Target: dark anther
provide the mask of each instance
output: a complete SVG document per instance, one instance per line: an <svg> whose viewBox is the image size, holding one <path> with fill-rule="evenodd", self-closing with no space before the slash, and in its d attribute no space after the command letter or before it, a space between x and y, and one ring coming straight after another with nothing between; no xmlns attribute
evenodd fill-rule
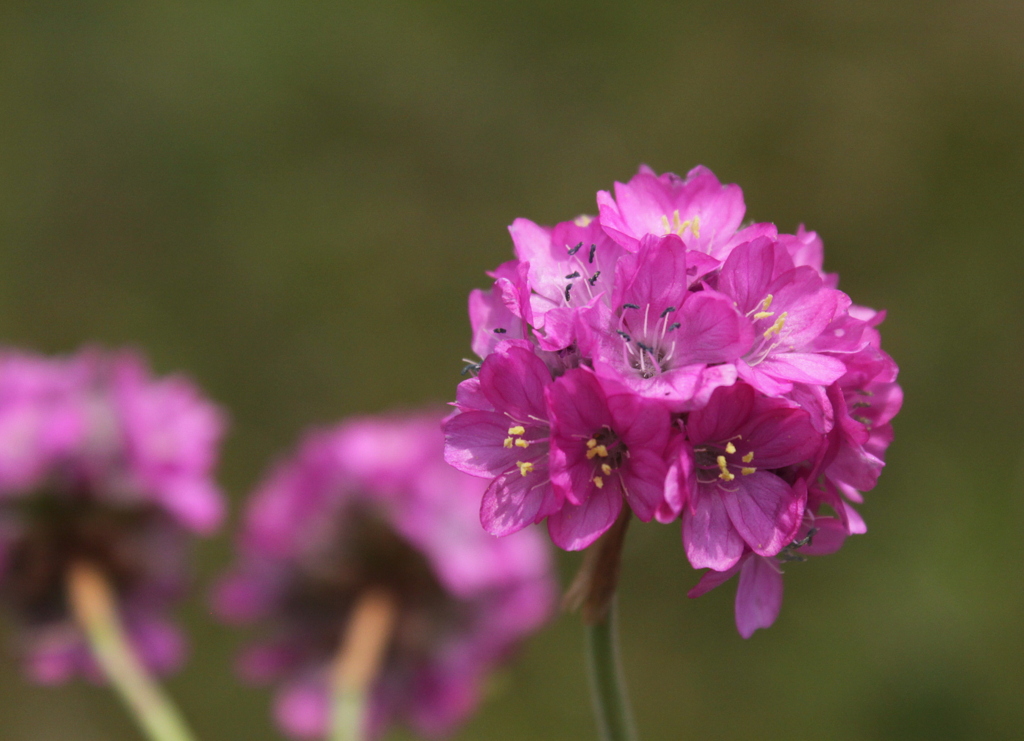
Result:
<svg viewBox="0 0 1024 741"><path fill-rule="evenodd" d="M575 246L568 249L568 253L570 256L575 254L584 246L582 241Z"/></svg>
<svg viewBox="0 0 1024 741"><path fill-rule="evenodd" d="M500 328L495 328L493 331L498 334L503 334L507 332L506 328L502 328L498 327Z"/></svg>
<svg viewBox="0 0 1024 741"><path fill-rule="evenodd" d="M631 337L625 332L620 330L616 330L619 335L627 342L631 342Z"/></svg>
<svg viewBox="0 0 1024 741"><path fill-rule="evenodd" d="M668 306L660 315L660 318L664 318L670 313L676 311L676 307L672 306Z"/></svg>
<svg viewBox="0 0 1024 741"><path fill-rule="evenodd" d="M654 353L654 349L642 343L637 342L638 347L642 350L646 352L653 357Z"/></svg>
<svg viewBox="0 0 1024 741"><path fill-rule="evenodd" d="M570 293L573 283L572 285L571 283L566 285L565 290L565 299L567 303L570 301Z"/></svg>
<svg viewBox="0 0 1024 741"><path fill-rule="evenodd" d="M622 308L639 309L640 307L641 306L635 304L629 303L625 303Z"/></svg>
<svg viewBox="0 0 1024 741"><path fill-rule="evenodd" d="M818 528L812 526L804 538L799 540L795 540L790 544L789 548L797 548L812 545L814 535L818 532Z"/></svg>
<svg viewBox="0 0 1024 741"><path fill-rule="evenodd" d="M590 247L589 256L588 262L592 264L594 262L597 245L593 243Z"/></svg>
<svg viewBox="0 0 1024 741"><path fill-rule="evenodd" d="M478 363L469 363L463 367L460 374L464 376L471 372L475 373L479 371L482 365Z"/></svg>
<svg viewBox="0 0 1024 741"><path fill-rule="evenodd" d="M565 276L566 279L572 279L579 278L581 274L577 271L574 272Z"/></svg>
<svg viewBox="0 0 1024 741"><path fill-rule="evenodd" d="M596 271L593 276L588 279L589 284L592 286L595 284L601 273L601 271Z"/></svg>
<svg viewBox="0 0 1024 741"><path fill-rule="evenodd" d="M681 323L680 322L676 322L672 324L667 328L667 331L672 331L681 327Z"/></svg>

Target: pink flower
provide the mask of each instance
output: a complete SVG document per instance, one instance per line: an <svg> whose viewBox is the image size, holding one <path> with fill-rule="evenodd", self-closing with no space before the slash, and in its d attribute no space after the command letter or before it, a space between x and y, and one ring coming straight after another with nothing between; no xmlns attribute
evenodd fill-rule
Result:
<svg viewBox="0 0 1024 741"><path fill-rule="evenodd" d="M810 461L824 448L824 436L815 430L807 412L784 401L758 395L753 388L742 383L717 390L705 408L691 413L686 423L687 446L679 454L693 460L679 463L684 545L692 566L723 571L735 566L746 548L761 556L774 556L793 539L802 521L806 500L806 481L788 468Z"/></svg>
<svg viewBox="0 0 1024 741"><path fill-rule="evenodd" d="M252 681L280 683L274 710L279 725L294 738L322 738L327 730L330 713L329 670L356 599L368 589L382 589L393 595L399 611L381 671L373 687L369 720L375 738L399 721L428 737L447 735L469 716L479 701L485 677L549 617L553 605L554 587L548 550L534 531L497 539L483 531L478 524L478 507L485 484L444 464L438 414L426 414L358 419L307 435L291 458L279 464L250 500L238 546L238 562L214 595L218 614L233 623L259 623L265 637L242 656L239 669Z"/></svg>
<svg viewBox="0 0 1024 741"><path fill-rule="evenodd" d="M612 384L603 384L591 371L574 368L545 389L551 418L551 478L555 491L565 500L561 510L549 516L548 525L553 542L567 550L579 550L589 545L612 526L626 502L644 522L652 519L663 498L664 481L667 469L664 456L669 434L669 412L662 404L644 399Z"/></svg>
<svg viewBox="0 0 1024 741"><path fill-rule="evenodd" d="M26 667L31 678L44 683L62 682L77 673L99 676L82 636L68 613L63 586L70 565L87 560L113 582L126 627L143 661L158 672L178 667L184 656L184 640L163 615L182 595L188 580L189 536L214 532L223 515L223 501L212 475L224 426L224 416L184 377L153 378L140 357L130 353L111 355L90 349L71 357L51 359L11 350L0 354L0 527L0 595L21 627Z"/></svg>
<svg viewBox="0 0 1024 741"><path fill-rule="evenodd" d="M499 267L491 293L476 292L470 300L475 350L483 360L479 377L462 382L447 430L447 460L463 471L490 480L481 511L484 528L498 536L546 519L553 542L566 549L583 548L608 529L625 504L643 520L682 521L684 547L693 566L742 574L743 633L771 622L781 601L781 583L771 565L801 537L798 533L833 510L844 537L867 529L855 507L877 480L902 398L895 363L881 350L878 327L885 314L855 305L838 287L838 276L824 272L822 239L801 225L794 234L782 234L769 222L742 227L746 207L739 186L722 184L707 168L695 167L685 178L644 167L628 182L597 194L599 218L581 217L548 228L520 218L510 226L516 259Z"/></svg>

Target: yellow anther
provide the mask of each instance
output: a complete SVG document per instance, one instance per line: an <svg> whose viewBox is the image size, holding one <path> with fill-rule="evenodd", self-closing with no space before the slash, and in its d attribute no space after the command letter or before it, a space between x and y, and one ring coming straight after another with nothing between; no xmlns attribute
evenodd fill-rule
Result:
<svg viewBox="0 0 1024 741"><path fill-rule="evenodd" d="M732 454L736 453L736 447L732 442L728 442L725 447L726 454Z"/></svg>
<svg viewBox="0 0 1024 741"><path fill-rule="evenodd" d="M577 216L574 220L575 225L582 227L586 227L593 221L594 217L585 214Z"/></svg>
<svg viewBox="0 0 1024 741"><path fill-rule="evenodd" d="M518 466L522 476L526 476L534 470L534 465L532 462L524 461L520 461L516 463Z"/></svg>
<svg viewBox="0 0 1024 741"><path fill-rule="evenodd" d="M662 215L661 220L662 218L662 224L666 235L672 232L672 229L667 216Z"/></svg>
<svg viewBox="0 0 1024 741"><path fill-rule="evenodd" d="M755 452L751 451L743 456L741 460L745 463L750 463L753 459Z"/></svg>
<svg viewBox="0 0 1024 741"><path fill-rule="evenodd" d="M598 476L593 476L593 482L598 489L603 488L604 484L602 477Z"/></svg>
<svg viewBox="0 0 1024 741"><path fill-rule="evenodd" d="M529 447L530 443L529 441L520 438L520 439L515 440L515 445L522 448L526 448Z"/></svg>
<svg viewBox="0 0 1024 741"><path fill-rule="evenodd" d="M521 435L525 434L525 428L519 424L518 426L514 426L509 428L508 433L510 435Z"/></svg>
<svg viewBox="0 0 1024 741"><path fill-rule="evenodd" d="M512 437L507 437L503 442L504 447L509 449L513 447L513 443L514 441Z"/></svg>
<svg viewBox="0 0 1024 741"><path fill-rule="evenodd" d="M588 448L592 449L592 448L596 447L597 443L596 439L592 438L588 440L586 444Z"/></svg>
<svg viewBox="0 0 1024 741"><path fill-rule="evenodd" d="M611 475L612 471L612 469L610 465L606 463L601 465L601 469L603 473L607 476L607 475Z"/></svg>
<svg viewBox="0 0 1024 741"><path fill-rule="evenodd" d="M597 445L591 448L587 451L586 456L588 460L592 459L597 456L604 458L608 457L607 449L605 445Z"/></svg>
<svg viewBox="0 0 1024 741"><path fill-rule="evenodd" d="M700 221L699 216L694 215L690 226L691 232L695 238L699 238Z"/></svg>
<svg viewBox="0 0 1024 741"><path fill-rule="evenodd" d="M774 312L761 311L754 314L753 317L756 320L758 320L772 316L774 316Z"/></svg>
<svg viewBox="0 0 1024 741"><path fill-rule="evenodd" d="M755 473L757 469L754 467L744 467L740 469L743 476L747 476Z"/></svg>
<svg viewBox="0 0 1024 741"><path fill-rule="evenodd" d="M781 333L786 321L789 312L783 312L771 327L764 332L764 338L766 339L770 338L773 334L777 334Z"/></svg>
<svg viewBox="0 0 1024 741"><path fill-rule="evenodd" d="M718 477L726 481L731 481L736 477L728 469L725 457L724 455L719 455L716 460L721 472Z"/></svg>
<svg viewBox="0 0 1024 741"><path fill-rule="evenodd" d="M762 302L762 311L767 311L770 307L773 301L773 294L767 294L765 298Z"/></svg>

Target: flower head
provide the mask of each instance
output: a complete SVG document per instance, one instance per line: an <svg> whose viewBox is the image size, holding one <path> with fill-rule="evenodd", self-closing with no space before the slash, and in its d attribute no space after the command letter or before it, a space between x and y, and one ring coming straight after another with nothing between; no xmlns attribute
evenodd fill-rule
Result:
<svg viewBox="0 0 1024 741"><path fill-rule="evenodd" d="M855 506L878 479L902 397L895 364L881 349L877 327L885 314L857 306L838 287L838 276L823 272L823 240L801 225L794 234L782 233L771 223L743 224L745 205L739 186L722 184L707 168L697 166L683 178L642 167L632 179L597 194L598 218L583 216L547 228L519 218L510 227L517 259L499 267L491 294L475 293L470 303L479 375L460 384L454 413L447 423L446 459L462 471L490 480L481 509L483 527L498 536L546 519L553 542L566 549L585 548L610 527L625 506L643 520L682 521L684 549L692 565L720 575L740 572L743 605L781 604L781 583L774 566L804 539L842 528L842 536L866 531ZM744 635L769 623L778 609L738 610Z"/></svg>
<svg viewBox="0 0 1024 741"><path fill-rule="evenodd" d="M142 660L155 670L171 670L183 660L183 639L162 614L180 596L188 580L188 542L191 534L209 534L219 525L223 512L222 498L211 476L224 423L223 415L183 377L152 378L142 359L131 353L111 355L89 349L69 358L47 358L11 350L0 354L0 598L21 628L28 675L40 682L61 682L76 673L96 673L81 635L70 615L64 588L70 566L86 561L112 582L129 633Z"/></svg>
<svg viewBox="0 0 1024 741"><path fill-rule="evenodd" d="M265 638L242 657L242 671L252 680L281 682L276 705L277 722L293 737L323 737L329 723L331 665L359 597L371 590L390 594L398 613L373 690L369 723L377 736L392 722L404 722L428 737L446 734L467 717L478 701L482 679L527 635L538 628L551 612L554 591L549 558L543 543L533 531L498 540L481 530L477 518L484 483L444 465L438 415L427 413L409 417L365 418L309 434L293 457L279 464L250 500L239 544L238 562L215 595L219 614L233 622L261 624Z"/></svg>

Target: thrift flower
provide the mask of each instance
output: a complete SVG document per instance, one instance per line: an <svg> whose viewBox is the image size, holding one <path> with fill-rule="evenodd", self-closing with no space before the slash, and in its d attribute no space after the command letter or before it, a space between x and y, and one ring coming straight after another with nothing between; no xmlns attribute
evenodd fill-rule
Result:
<svg viewBox="0 0 1024 741"><path fill-rule="evenodd" d="M141 660L153 671L170 671L184 658L184 640L164 615L187 587L189 542L193 534L211 534L223 516L223 500L211 475L224 425L223 415L184 377L152 378L142 359L130 353L111 355L89 349L67 358L47 358L7 349L0 354L0 601L16 621L28 676L41 683L61 683L76 674L99 676L84 640L69 611L65 583L70 567L81 561L98 570L113 586L129 636Z"/></svg>
<svg viewBox="0 0 1024 741"><path fill-rule="evenodd" d="M238 545L238 561L215 595L218 614L233 623L258 623L264 637L241 658L241 670L250 680L279 683L274 715L285 732L296 738L324 738L330 722L331 668L356 605L369 592L390 594L397 613L371 694L368 729L377 738L393 723L404 723L423 736L438 737L451 733L476 708L485 676L505 661L512 650L550 616L554 594L550 557L541 539L531 531L500 539L483 532L477 520L484 483L445 466L439 416L427 414L359 419L308 434L292 457L280 463L250 499ZM523 362L514 352L505 352L512 364Z"/></svg>
<svg viewBox="0 0 1024 741"><path fill-rule="evenodd" d="M855 305L838 287L838 276L824 272L823 240L802 225L789 235L767 222L743 226L746 209L740 187L721 183L706 167L696 167L683 178L642 166L633 179L596 194L598 217L582 216L547 228L520 217L510 228L516 258L497 269L490 293L474 292L470 302L474 351L482 358L465 369L479 374L460 383L454 413L446 423L446 459L460 470L489 480L481 510L483 528L500 536L546 519L552 540L563 549L584 549L612 526L625 506L642 520L682 521L684 549L693 567L713 570L700 583L711 584L741 573L737 618L744 636L774 620L781 602L781 579L775 566L790 553L825 552L805 538L839 546L846 536L867 530L856 507L877 481L902 399L895 362L882 351L878 327L885 314Z"/></svg>

